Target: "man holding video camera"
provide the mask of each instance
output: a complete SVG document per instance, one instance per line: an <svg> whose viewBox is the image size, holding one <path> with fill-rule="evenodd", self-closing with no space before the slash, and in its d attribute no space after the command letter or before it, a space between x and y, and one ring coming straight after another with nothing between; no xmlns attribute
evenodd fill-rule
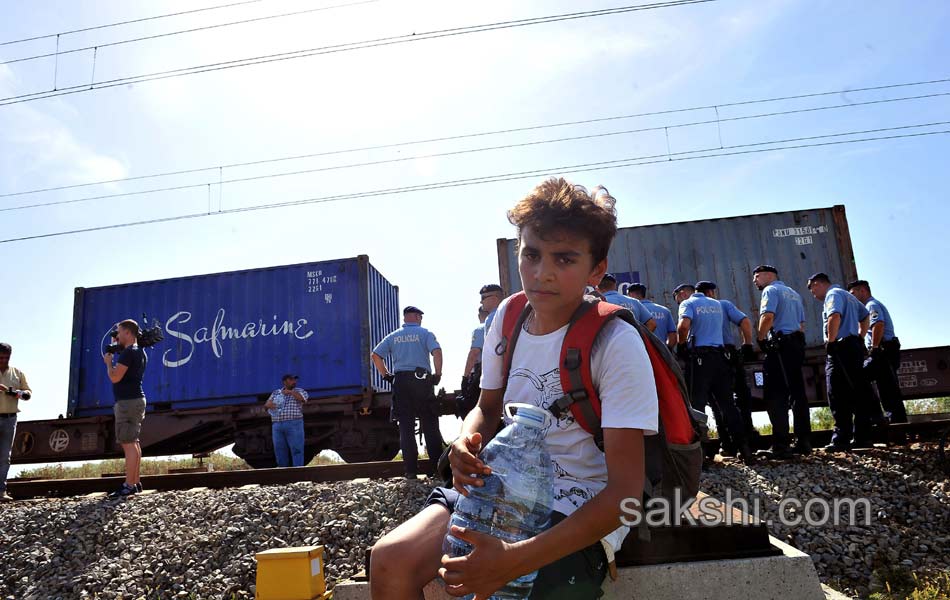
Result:
<svg viewBox="0 0 950 600"><path fill-rule="evenodd" d="M15 367L10 366L9 362L12 352L12 346L5 343L0 343L0 502L8 502L13 499L6 493L6 480L9 468L17 421L18 405L18 400L29 400L32 394L24 373Z"/></svg>
<svg viewBox="0 0 950 600"><path fill-rule="evenodd" d="M142 384L144 374L147 363L147 355L138 345L139 325L133 319L127 319L117 324L112 334L121 350L114 364L111 346L103 356L109 378L112 383L115 400L114 409L116 438L122 447L125 457L126 480L119 489L111 493L110 497L117 498L132 495L142 490L139 474L142 454L139 438L146 408L146 400Z"/></svg>

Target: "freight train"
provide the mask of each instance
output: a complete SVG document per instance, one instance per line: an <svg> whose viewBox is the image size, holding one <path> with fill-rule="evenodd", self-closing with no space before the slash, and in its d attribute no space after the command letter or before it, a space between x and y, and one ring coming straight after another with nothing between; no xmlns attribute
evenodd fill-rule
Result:
<svg viewBox="0 0 950 600"><path fill-rule="evenodd" d="M19 422L12 458L14 463L53 462L122 456L113 436L111 386L101 372L101 357L117 316L146 314L164 329L164 340L151 349L145 385L149 414L141 439L145 456L203 453L234 443L234 452L254 467L274 467L270 422L263 405L281 373L298 372L313 401L305 405L306 459L330 448L348 462L392 459L399 452L398 430L388 421L391 389L377 374L368 359L375 343L400 324L398 290L370 264L366 255L354 258L76 290L66 418ZM804 284L810 274L822 270L839 283L858 276L844 206L619 229L608 258L610 269L620 282L643 282L654 301L677 311L670 292L679 282L714 279L723 298L730 299L755 322L759 314L758 292L752 286L751 268L760 263L774 264L785 282L800 291L805 300L808 346L805 376L810 404L824 405L823 351L818 302L812 302ZM905 399L950 396L950 346L903 350L900 380ZM507 293L520 290L515 239L497 240L499 279ZM746 375L758 410L764 410L761 363L746 365ZM453 414L453 394L440 394L441 413Z"/></svg>
<svg viewBox="0 0 950 600"><path fill-rule="evenodd" d="M75 290L73 329L66 418L19 423L13 451L13 463L95 459L122 455L114 440L111 384L102 374L102 356L117 316L144 314L164 331L164 339L148 351L150 360L143 386L148 400L147 424L140 440L146 456L209 452L233 443L233 452L255 467L274 467L270 420L262 405L284 373L298 373L312 400L305 407L306 461L324 449L333 449L348 463L392 459L399 451L398 430L389 420L391 389L370 364L370 352L375 343L400 324L397 288L375 269L365 255L354 258Z"/></svg>

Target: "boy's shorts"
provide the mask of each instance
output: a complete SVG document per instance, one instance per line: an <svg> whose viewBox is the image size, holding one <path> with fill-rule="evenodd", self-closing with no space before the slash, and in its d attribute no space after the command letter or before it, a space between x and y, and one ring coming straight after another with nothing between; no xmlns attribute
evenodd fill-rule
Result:
<svg viewBox="0 0 950 600"><path fill-rule="evenodd" d="M114 405L115 427L116 440L120 443L130 443L138 441L142 424L145 416L146 400L143 396L143 398L116 401Z"/></svg>
<svg viewBox="0 0 950 600"><path fill-rule="evenodd" d="M603 595L601 588L607 573L607 560L603 545L599 541L592 545L568 555L540 569L529 596L530 600L591 600L599 598ZM460 495L455 489L438 487L431 492L423 506L442 505L452 514ZM551 512L552 526L565 519L567 515L557 512Z"/></svg>

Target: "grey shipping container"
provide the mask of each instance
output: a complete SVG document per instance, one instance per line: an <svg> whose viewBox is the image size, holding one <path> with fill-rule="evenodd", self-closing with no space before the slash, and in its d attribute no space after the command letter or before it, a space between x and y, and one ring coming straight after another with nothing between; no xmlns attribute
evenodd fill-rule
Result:
<svg viewBox="0 0 950 600"><path fill-rule="evenodd" d="M721 298L731 300L756 323L759 315L760 292L752 285L752 271L757 264L770 264L776 267L782 280L802 295L805 307L807 344L811 348L822 347L821 304L813 299L806 287L807 278L818 270L827 273L833 282L842 284L858 278L844 205L825 208L623 228L619 230L608 255L608 270L622 282L640 282L647 286L649 298L677 312L671 291L680 283L708 280L717 283ZM497 243L501 285L511 294L521 289L516 252L516 239L499 239Z"/></svg>

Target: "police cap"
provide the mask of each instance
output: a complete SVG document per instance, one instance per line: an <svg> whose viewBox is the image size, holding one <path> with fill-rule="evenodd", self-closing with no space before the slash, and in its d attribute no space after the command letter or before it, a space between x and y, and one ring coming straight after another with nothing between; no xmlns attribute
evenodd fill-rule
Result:
<svg viewBox="0 0 950 600"><path fill-rule="evenodd" d="M503 291L500 285L496 284L486 284L481 287L478 294L482 295L487 293L494 292L502 293Z"/></svg>
<svg viewBox="0 0 950 600"><path fill-rule="evenodd" d="M602 278L600 284L602 287L605 283L609 282L612 283L616 283L617 281L616 277L610 273L606 273Z"/></svg>
<svg viewBox="0 0 950 600"><path fill-rule="evenodd" d="M770 272L777 275L778 273L777 269L773 266L764 264L758 266L753 269L753 275L762 272Z"/></svg>
<svg viewBox="0 0 950 600"><path fill-rule="evenodd" d="M816 282L821 282L830 283L830 278L826 273L822 272L817 272L809 277L807 284L809 289L811 289L812 284Z"/></svg>
<svg viewBox="0 0 950 600"><path fill-rule="evenodd" d="M857 287L864 287L870 289L869 283L865 280L856 280L847 284L847 288L849 291Z"/></svg>
<svg viewBox="0 0 950 600"><path fill-rule="evenodd" d="M673 293L677 294L686 289L696 290L695 289L695 287L691 284L687 283L683 283L674 288Z"/></svg>
<svg viewBox="0 0 950 600"><path fill-rule="evenodd" d="M288 379L292 379L296 380L299 379L299 375L287 373L282 376L281 380L284 381Z"/></svg>
<svg viewBox="0 0 950 600"><path fill-rule="evenodd" d="M631 291L638 293L644 296L646 295L646 286L643 284L638 282L636 283L632 283L627 287L628 292Z"/></svg>
<svg viewBox="0 0 950 600"><path fill-rule="evenodd" d="M425 313L420 309L414 306L409 306L405 307L403 311L403 315L405 315L411 313L416 313L421 315Z"/></svg>
<svg viewBox="0 0 950 600"><path fill-rule="evenodd" d="M709 281L704 280L696 283L695 288L697 292L704 293L708 291L717 289L716 283Z"/></svg>

